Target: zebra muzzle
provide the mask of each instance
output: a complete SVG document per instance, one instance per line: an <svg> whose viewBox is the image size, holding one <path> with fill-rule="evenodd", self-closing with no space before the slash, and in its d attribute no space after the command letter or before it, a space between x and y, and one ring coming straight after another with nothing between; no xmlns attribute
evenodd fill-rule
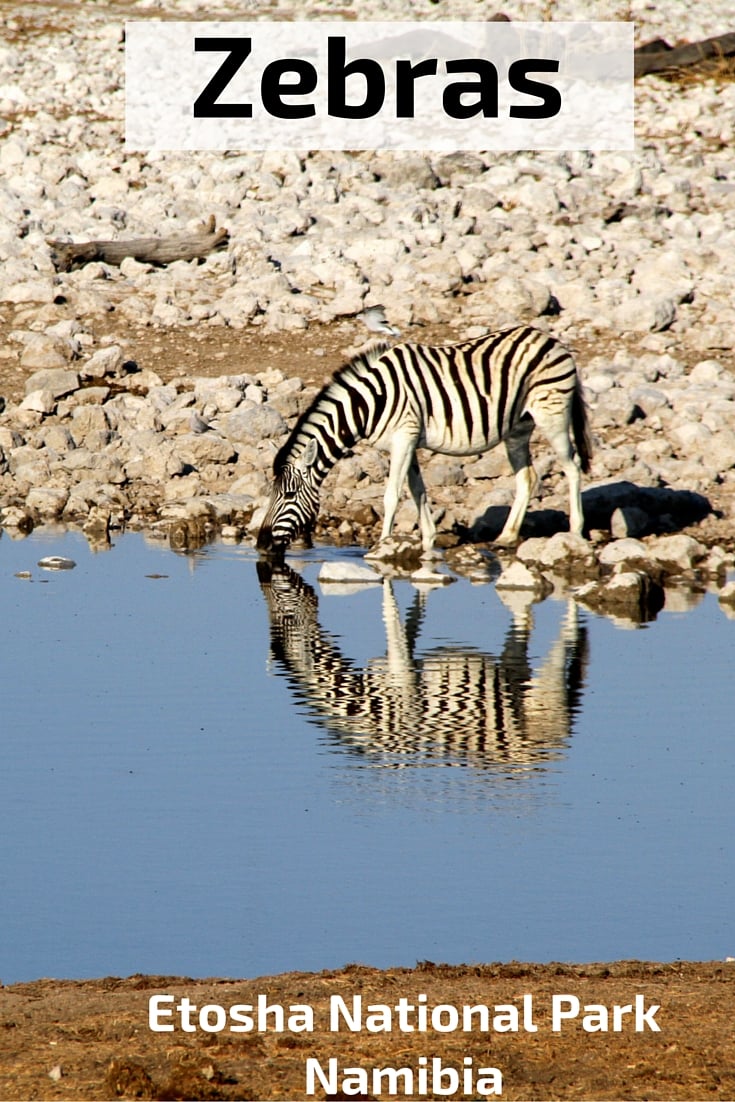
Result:
<svg viewBox="0 0 735 1102"><path fill-rule="evenodd" d="M260 530L256 542L256 548L261 553L273 557L282 556L287 545L285 539L274 537L272 528L268 525L263 525Z"/></svg>

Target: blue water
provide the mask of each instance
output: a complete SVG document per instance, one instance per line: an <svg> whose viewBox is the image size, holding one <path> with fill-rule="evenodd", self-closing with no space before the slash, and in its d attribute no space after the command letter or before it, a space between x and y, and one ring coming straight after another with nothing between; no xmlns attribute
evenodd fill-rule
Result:
<svg viewBox="0 0 735 1102"><path fill-rule="evenodd" d="M735 741L731 713L735 627L709 595L687 613L666 613L642 630L628 630L555 599L533 606L532 623L503 604L493 586L459 581L420 598L407 580L341 595L316 582L320 562L355 553L319 548L305 555L270 611L252 550L215 544L187 557L133 533L117 539L111 551L93 553L78 534L41 533L23 541L0 538L2 754L0 766L0 981L7 983L45 976L77 978L144 972L197 976L253 976L293 969L315 970L357 961L378 966L505 960L711 959L735 953ZM36 562L48 554L71 556L74 570L43 571Z"/></svg>

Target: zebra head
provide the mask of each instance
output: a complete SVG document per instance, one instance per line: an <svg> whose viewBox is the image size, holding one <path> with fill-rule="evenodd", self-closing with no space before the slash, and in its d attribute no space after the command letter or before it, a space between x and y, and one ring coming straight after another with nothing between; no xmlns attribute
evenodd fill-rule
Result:
<svg viewBox="0 0 735 1102"><path fill-rule="evenodd" d="M314 466L317 453L317 442L312 438L298 457L288 456L283 460L280 452L274 463L274 480L268 507L257 537L257 549L265 553L280 555L296 537L302 534L309 535L317 517L319 505L318 483Z"/></svg>

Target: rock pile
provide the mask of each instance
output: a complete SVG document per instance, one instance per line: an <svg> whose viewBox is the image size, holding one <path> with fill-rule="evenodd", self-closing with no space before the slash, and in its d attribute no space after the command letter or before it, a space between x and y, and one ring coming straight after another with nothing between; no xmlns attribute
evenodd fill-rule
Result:
<svg viewBox="0 0 735 1102"><path fill-rule="evenodd" d="M651 348L684 348L702 360L730 349L735 317L728 271L735 241L735 162L732 157L735 82L710 79L682 88L651 75L636 82L637 152L504 154L450 153L136 153L124 149L123 26L101 6L62 6L50 18L20 4L1 48L0 122L0 303L15 313L17 328L40 338L69 307L88 323L114 312L119 331L130 325L245 327L288 333L356 314L373 302L391 302L391 322L401 327L425 321L488 325L552 315L556 333L568 339L605 336L638 344L649 335L667 335ZM230 250L212 255L201 265L179 262L158 269L129 258L119 266L96 261L73 271L57 270L49 239L135 238L188 231L210 215L230 232ZM555 18L635 18L639 41L656 32L696 38L726 29L731 13L725 0L702 2L681 27L681 6L673 0L636 4L571 0L555 6ZM420 11L406 0L371 0L359 10L362 18L477 18L475 2L456 0ZM504 7L511 19L543 18L545 4L513 1ZM157 0L155 16L207 10L194 0L177 5ZM267 10L269 19L309 15L285 2ZM33 33L33 65L28 65L23 33Z"/></svg>
<svg viewBox="0 0 735 1102"><path fill-rule="evenodd" d="M690 535L709 550L682 568L685 575L713 569L735 539L735 381L732 346L735 316L730 269L735 243L735 160L732 155L735 83L713 77L682 87L651 75L636 83L637 147L635 153L323 153L126 153L122 141L124 99L122 23L101 5L61 6L41 18L33 4L12 9L0 49L0 327L8 338L0 362L23 371L26 394L0 413L0 504L3 524L22 530L50 517L82 524L98 535L117 525L175 524L180 543L217 528L250 539L262 514L274 451L314 391L279 371L168 379L130 361L127 338L131 332L224 329L291 334L295 349L310 325L334 325L381 301L406 338L422 340L422 324L441 324L463 338L524 319L546 328L578 350L597 443L592 482L584 501L595 549L589 571L615 574L621 592L641 570L658 586L672 566L649 567L654 539L702 522ZM499 530L514 487L501 450L464 462L436 455L425 462L426 481L446 544L491 539ZM199 263L178 261L159 268L131 259L61 271L48 239L114 239L187 232L211 215L229 231L229 247ZM321 535L342 542L373 542L387 469L384 453L366 448L337 466L324 487ZM635 18L639 42L656 34L695 39L727 30L731 12L724 0L702 0L683 28L677 1L559 0L555 18ZM532 538L559 530L566 504L550 455L536 446L543 507L535 503L526 530ZM418 7L407 0L367 0L360 18L477 18L474 0ZM618 567L597 551L641 540L647 551ZM149 14L209 14L197 0L158 1ZM513 0L503 7L511 18L543 18L546 4ZM516 579L543 574L527 546L514 569ZM309 15L283 1L267 10L269 19ZM398 515L399 531L414 522L408 503ZM318 13L342 12L345 4L324 0ZM587 596L604 601L596 575ZM24 44L33 32L33 66Z"/></svg>
<svg viewBox="0 0 735 1102"><path fill-rule="evenodd" d="M6 527L28 532L37 523L60 520L81 525L92 540L105 540L111 528L163 526L175 548L197 545L219 531L231 538L254 539L265 509L274 454L316 390L276 371L202 378L181 377L166 383L154 372L125 359L121 347L109 343L83 362L39 369L28 377L25 398L0 414L0 518ZM590 604L632 603L644 612L654 609L663 585L672 576L696 586L708 577L724 587L733 556L702 532L700 540L679 531L710 516L708 496L685 487L713 461L710 436L685 430L707 423L700 411L702 377L710 380L709 401L714 436L728 441L722 425L735 420L735 389L712 361L703 361L684 381L666 358L665 384L649 383L644 399L652 413L640 409L625 385L626 372L593 373L592 397L633 410L630 421L653 429L630 445L625 464L607 461L624 450L620 444L600 449L604 477L585 490L583 498L591 542L565 532L566 487L543 450L538 461L544 489L543 509L532 509L523 531L530 534L500 577L500 586L546 591L549 573L591 583L581 592ZM440 521L439 544L449 550L452 567L478 575L478 557L466 545L491 541L500 532L515 485L502 448L463 462L435 454L422 463L428 491ZM340 461L325 481L317 537L340 543L371 544L377 539L387 467L386 453L361 444L355 454ZM415 524L414 507L407 499L399 510L394 562L416 565L418 546L405 538ZM716 476L730 485L735 474L735 456L721 451L730 464ZM680 450L653 446L676 431ZM621 467L640 481L614 477ZM610 378L608 390L598 380Z"/></svg>
<svg viewBox="0 0 735 1102"><path fill-rule="evenodd" d="M275 442L287 432L286 420L298 407L296 395L304 392L299 380L285 380L280 374L242 375L164 383L157 374L125 359L119 346L107 345L78 366L40 368L27 379L25 396L18 406L9 406L0 419L0 478L3 524L27 529L40 520L54 518L103 526L144 525L158 518L213 516L219 523L248 520L267 489Z"/></svg>

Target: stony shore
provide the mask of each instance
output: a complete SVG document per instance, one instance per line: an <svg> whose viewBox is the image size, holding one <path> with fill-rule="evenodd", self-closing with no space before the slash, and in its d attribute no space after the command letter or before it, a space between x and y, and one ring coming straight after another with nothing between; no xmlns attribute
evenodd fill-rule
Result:
<svg viewBox="0 0 735 1102"><path fill-rule="evenodd" d="M166 3L44 7L16 5L0 42L0 329L0 377L7 404L0 418L0 518L6 529L22 533L49 519L79 525L96 541L120 527L159 527L180 548L218 533L250 541L263 514L273 453L316 390L316 372L302 382L300 364L304 347L319 355L319 333L339 333L345 352L369 335L354 318L379 301L407 340L460 339L523 320L549 330L576 351L591 413L596 454L584 504L592 541L583 545L565 535L566 487L540 440L534 451L541 482L516 558L504 559L505 583L544 590L544 572L574 574L592 603L627 601L645 609L656 607L659 587L671 579L716 587L724 601L733 599L728 574L735 548L735 384L730 260L735 244L735 83L723 68L673 81L653 76L636 81L636 153L504 154L130 154L123 147L122 19L165 13ZM505 456L501 449L465 463L434 455L423 465L451 567L495 577L499 568L483 547L499 531L514 488ZM128 258L119 267L99 261L61 272L48 239L121 239L191 230L211 215L230 232L227 250L157 268ZM362 448L335 468L324 487L320 538L367 545L375 540L387 465L383 452ZM556 18L634 18L639 43L656 34L689 40L729 30L727 4L710 0L682 28L678 4L568 2L554 12ZM184 332L211 349L223 333L249 335L249 353L221 372L156 368L135 350ZM458 0L419 13L428 18L476 18L476 5ZM271 366L267 350L273 338L293 348L293 365ZM359 14L399 18L418 13L395 0ZM543 4L508 3L503 10L513 18L544 17ZM399 514L399 532L410 533L413 508L406 502ZM175 9L186 17L214 15L189 2ZM285 3L267 11L271 18L293 15ZM22 43L34 41L32 68Z"/></svg>

